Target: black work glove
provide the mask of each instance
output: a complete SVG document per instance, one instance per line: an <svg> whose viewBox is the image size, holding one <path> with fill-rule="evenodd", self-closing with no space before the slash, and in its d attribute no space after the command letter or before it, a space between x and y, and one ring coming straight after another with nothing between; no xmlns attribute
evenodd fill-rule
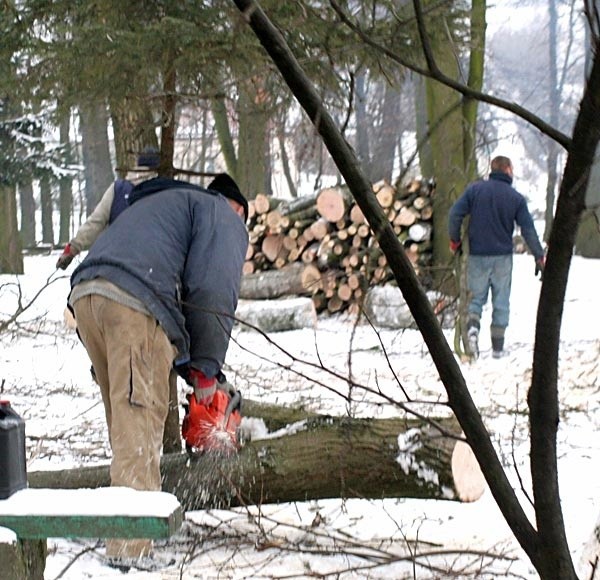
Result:
<svg viewBox="0 0 600 580"><path fill-rule="evenodd" d="M56 264L57 269L65 270L70 264L74 258L78 254L73 249L70 244L67 244L64 249L62 254L59 257Z"/></svg>
<svg viewBox="0 0 600 580"><path fill-rule="evenodd" d="M539 273L540 280L544 279L543 278L543 274L545 266L545 257L542 257L535 260L535 270L534 275L537 277Z"/></svg>

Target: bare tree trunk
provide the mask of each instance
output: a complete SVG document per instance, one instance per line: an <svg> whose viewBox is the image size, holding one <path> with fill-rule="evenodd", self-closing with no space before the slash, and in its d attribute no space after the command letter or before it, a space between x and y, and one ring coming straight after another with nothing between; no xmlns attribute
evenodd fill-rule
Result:
<svg viewBox="0 0 600 580"><path fill-rule="evenodd" d="M427 345L448 395L450 405L461 425L483 471L491 491L515 536L538 570L545 570L546 566L538 537L519 502L499 459L478 411L472 399L460 369L448 345L432 308L416 277L413 267L373 193L371 185L361 171L352 149L342 137L332 118L324 108L321 99L297 62L279 31L274 27L254 0L234 0L236 4L273 60L288 85L319 132L375 235ZM569 574L564 578L575 578Z"/></svg>
<svg viewBox="0 0 600 580"><path fill-rule="evenodd" d="M41 205L42 237L42 242L48 244L54 245L53 209L52 190L50 179L48 175L44 175L39 181Z"/></svg>
<svg viewBox="0 0 600 580"><path fill-rule="evenodd" d="M107 128L108 116L105 104L101 101L92 103L85 103L80 106L80 125L82 140L82 154L84 169L85 185L86 215L90 214L96 206L105 190L114 179L111 163Z"/></svg>
<svg viewBox="0 0 600 580"><path fill-rule="evenodd" d="M222 98L212 99L212 112L219 142L224 157L227 170L234 180L238 181L238 163L235 151L233 140L229 126L228 117L224 99Z"/></svg>
<svg viewBox="0 0 600 580"><path fill-rule="evenodd" d="M163 107L161 117L161 151L159 171L159 175L172 178L174 176L173 163L175 152L176 110L176 70L174 60L174 54L170 50L167 67L164 72L163 91L164 89Z"/></svg>
<svg viewBox="0 0 600 580"><path fill-rule="evenodd" d="M128 170L136 166L138 156L147 146L158 150L158 143L152 114L144 100L132 98L128 98L121 101L111 102L110 109L114 133L114 138L116 157L116 171L119 177L124 178Z"/></svg>
<svg viewBox="0 0 600 580"><path fill-rule="evenodd" d="M180 422L177 383L177 373L172 369L169 378L169 408L163 435L163 453L167 454L180 452L182 448L180 428Z"/></svg>
<svg viewBox="0 0 600 580"><path fill-rule="evenodd" d="M471 5L470 24L470 41L468 86L479 92L483 87L486 29L486 0L473 0ZM476 141L476 134L479 102L475 99L464 97L462 109L463 125L463 150L465 177L467 182L474 180L477 174Z"/></svg>
<svg viewBox="0 0 600 580"><path fill-rule="evenodd" d="M23 247L33 247L36 243L36 222L35 211L36 211L32 180L30 179L19 184L18 189L20 196L20 204L21 226L20 234Z"/></svg>
<svg viewBox="0 0 600 580"><path fill-rule="evenodd" d="M420 167L422 175L429 177L435 176L434 170L433 155L430 141L428 138L428 126L425 85L426 81L424 77L417 75L413 75L414 97L416 120L416 127L417 147Z"/></svg>
<svg viewBox="0 0 600 580"><path fill-rule="evenodd" d="M357 152L357 156L364 166L369 178L376 181L382 176L374 176L371 172L371 160L369 136L368 126L370 122L367 115L366 102L366 73L362 69L356 76L355 105Z"/></svg>
<svg viewBox="0 0 600 580"><path fill-rule="evenodd" d="M434 232L447 232L447 217L451 206L464 189L467 183L464 172L463 132L460 102L455 92L431 80L426 80L426 91L431 147L433 158L434 175L436 180L436 194L433 204L433 209ZM434 238L433 254L434 265L447 264L450 256L447 236L439 235ZM442 283L448 277L443 269L436 269L435 285L444 291ZM454 65L454 57L447 45L438 49L439 53L445 53Z"/></svg>
<svg viewBox="0 0 600 580"><path fill-rule="evenodd" d="M396 150L399 142L399 137L402 133L404 127L400 115L401 91L399 88L386 83L381 113L381 117L377 134L377 138L373 140L372 147L373 153L371 161L372 173L375 180L385 179L391 184L393 175Z"/></svg>
<svg viewBox="0 0 600 580"><path fill-rule="evenodd" d="M297 188L291 173L289 157L286 148L286 117L285 112L277 122L277 136L279 143L279 147L283 171L287 182L291 197L296 199L298 196Z"/></svg>
<svg viewBox="0 0 600 580"><path fill-rule="evenodd" d="M0 273L23 274L23 261L21 249L21 241L18 232L17 217L16 188L12 186L0 184Z"/></svg>
<svg viewBox="0 0 600 580"><path fill-rule="evenodd" d="M267 169L264 152L267 135L268 110L266 110L268 95L260 92L260 87L253 83L241 87L238 106L239 122L239 142L237 172L240 187L247 195L248 199L254 199L258 193L269 193L264 189Z"/></svg>
<svg viewBox="0 0 600 580"><path fill-rule="evenodd" d="M539 569L543 578L571 579L576 576L567 544L559 493L556 438L559 422L558 381L558 363L561 322L569 270L579 221L585 206L585 195L600 136L600 118L598 114L600 87L600 53L596 52L576 122L561 185L553 227L550 235L548 257L539 300L534 353L532 383L528 396L530 411L531 439L531 466L537 528L542 544L545 548Z"/></svg>
<svg viewBox="0 0 600 580"><path fill-rule="evenodd" d="M560 103L560 96L557 63L557 49L558 33L556 0L548 0L549 16L549 24L548 28L549 42L549 58L548 75L549 91L550 121L554 126L558 126ZM558 178L557 166L558 158L558 145L552 140L548 140L547 175L546 200L545 213L545 225L543 238L545 242L548 242L552 227L554 210L555 194Z"/></svg>
<svg viewBox="0 0 600 580"><path fill-rule="evenodd" d="M59 181L59 210L60 214L59 227L59 244L64 245L70 240L70 229L72 209L72 178L68 177L62 177ZM62 146L66 148L68 152L66 161L70 163L70 141L69 137L70 125L69 113L62 118L60 125L60 141Z"/></svg>

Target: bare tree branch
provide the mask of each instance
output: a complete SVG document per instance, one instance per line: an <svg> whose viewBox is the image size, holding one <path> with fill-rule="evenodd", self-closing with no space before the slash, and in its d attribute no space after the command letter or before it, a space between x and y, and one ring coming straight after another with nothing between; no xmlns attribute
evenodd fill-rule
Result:
<svg viewBox="0 0 600 580"><path fill-rule="evenodd" d="M339 5L336 0L329 0L332 7L340 17L341 21L357 34L364 43L374 48L392 60L420 75L437 81L455 90L465 96L499 107L516 115L529 123L554 140L568 150L572 144L569 137L526 109L514 103L474 90L463 84L443 74L438 68L433 57L427 38L422 17L417 14L417 19L423 47L429 67L434 68L424 68L416 65L396 52L375 41L348 17ZM415 6L420 6L420 1L414 0Z"/></svg>
<svg viewBox="0 0 600 580"><path fill-rule="evenodd" d="M316 127L375 235L426 343L448 394L449 402L481 466L485 466L484 474L494 497L517 539L534 563L540 564L540 549L538 537L521 506L506 475L452 352L445 339L431 305L419 283L413 268L377 200L368 181L361 170L353 150L343 138L328 112L324 109L322 101L279 32L254 0L233 0L280 71L284 79Z"/></svg>

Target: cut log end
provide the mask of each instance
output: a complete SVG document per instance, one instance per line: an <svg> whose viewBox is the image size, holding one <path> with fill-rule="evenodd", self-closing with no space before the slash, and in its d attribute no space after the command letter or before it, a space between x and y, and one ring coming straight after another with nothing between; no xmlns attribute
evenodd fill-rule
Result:
<svg viewBox="0 0 600 580"><path fill-rule="evenodd" d="M342 191L337 188L328 188L321 191L317 199L316 206L319 214L328 221L334 223L340 220L345 215L346 207L345 197Z"/></svg>
<svg viewBox="0 0 600 580"><path fill-rule="evenodd" d="M473 502L479 499L485 490L486 483L483 475L471 448L468 444L462 441L458 441L453 451L451 461L451 469L457 495L460 500L466 502Z"/></svg>

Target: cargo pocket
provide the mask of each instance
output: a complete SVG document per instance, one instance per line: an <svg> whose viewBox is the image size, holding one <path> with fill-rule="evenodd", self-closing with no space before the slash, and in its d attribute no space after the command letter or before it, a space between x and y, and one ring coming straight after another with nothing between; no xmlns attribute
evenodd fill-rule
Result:
<svg viewBox="0 0 600 580"><path fill-rule="evenodd" d="M154 318L148 316L145 331L145 339L136 348L131 350L131 378L129 399L131 405L149 408L167 409L169 394L169 374L172 366L174 349L162 328Z"/></svg>
<svg viewBox="0 0 600 580"><path fill-rule="evenodd" d="M142 354L140 349L130 349L130 373L129 396L129 401L132 406L143 407L147 405L149 393L149 385L151 381L152 374L152 370L145 358Z"/></svg>

